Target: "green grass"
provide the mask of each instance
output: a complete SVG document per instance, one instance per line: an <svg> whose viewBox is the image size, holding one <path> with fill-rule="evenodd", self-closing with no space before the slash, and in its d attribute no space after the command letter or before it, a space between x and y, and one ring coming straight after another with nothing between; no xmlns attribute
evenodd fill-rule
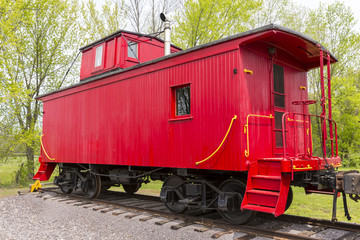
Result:
<svg viewBox="0 0 360 240"><path fill-rule="evenodd" d="M332 212L333 196L329 195L316 194L312 194L306 195L304 189L299 187L292 187L294 194L294 196L292 204L285 214L288 214L302 216L317 218L326 219L330 220L332 216ZM360 223L360 202L356 202L347 197L348 208L350 215L352 218L351 222ZM347 221L346 217L344 216L344 212L342 196L341 194L337 201L337 217L338 221ZM343 171L353 170L356 168L347 168L343 167L338 170Z"/></svg>
<svg viewBox="0 0 360 240"><path fill-rule="evenodd" d="M156 181L151 181L151 182L147 184L143 184L137 193L146 195L159 196L161 187L162 187L163 182L158 180ZM124 191L121 185L121 187L114 187L114 186L109 189L109 190L114 191L119 191L124 192Z"/></svg>
<svg viewBox="0 0 360 240"><path fill-rule="evenodd" d="M299 187L293 187L294 196L292 204L286 212L288 214L308 217L324 219L330 220L332 216L332 208L333 196L329 195L316 194L312 194L306 195L304 189ZM351 222L360 223L360 203L352 200L348 196L347 201L350 214L352 218ZM337 215L338 221L348 221L344 215L342 196L337 199Z"/></svg>
<svg viewBox="0 0 360 240"><path fill-rule="evenodd" d="M33 184L33 181L28 181L30 182L23 185L23 186L15 183L15 179L16 173L19 169L21 164L26 161L26 157L13 157L15 158L10 158L4 163L0 163L0 198L10 196L16 195L19 190L24 191L25 191L29 188L29 184ZM39 163L36 158L34 161L35 166L34 168L34 172L36 173L39 167ZM53 174L49 181L47 182L52 182L56 174ZM57 169L55 169L53 173L57 173Z"/></svg>
<svg viewBox="0 0 360 240"><path fill-rule="evenodd" d="M0 163L0 187L14 187L15 185L15 175L17 171L18 171L20 166L26 159L25 157L13 157L15 158L10 158L4 163Z"/></svg>

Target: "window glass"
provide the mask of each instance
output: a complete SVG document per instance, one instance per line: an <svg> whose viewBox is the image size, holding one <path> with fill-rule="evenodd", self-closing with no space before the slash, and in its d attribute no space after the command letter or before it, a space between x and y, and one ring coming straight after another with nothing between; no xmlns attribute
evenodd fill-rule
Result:
<svg viewBox="0 0 360 240"><path fill-rule="evenodd" d="M285 96L283 95L281 95L274 93L274 104L276 107L285 108Z"/></svg>
<svg viewBox="0 0 360 240"><path fill-rule="evenodd" d="M282 136L283 138L282 132L278 131L275 132L275 137L276 147L283 147L283 140Z"/></svg>
<svg viewBox="0 0 360 240"><path fill-rule="evenodd" d="M177 88L175 89L176 99L176 115L179 116L186 115L190 115L190 86L184 86L186 87Z"/></svg>
<svg viewBox="0 0 360 240"><path fill-rule="evenodd" d="M128 44L128 57L135 58L139 57L138 56L138 43L133 42L129 41Z"/></svg>
<svg viewBox="0 0 360 240"><path fill-rule="evenodd" d="M95 67L98 67L102 65L102 59L103 45L102 45L96 48L95 64Z"/></svg>
<svg viewBox="0 0 360 240"><path fill-rule="evenodd" d="M282 112L276 112L275 110L275 129L282 129L282 117L284 113ZM285 122L286 124L286 121Z"/></svg>
<svg viewBox="0 0 360 240"><path fill-rule="evenodd" d="M274 86L274 92L280 93L284 94L284 68L281 66L274 64L273 70Z"/></svg>

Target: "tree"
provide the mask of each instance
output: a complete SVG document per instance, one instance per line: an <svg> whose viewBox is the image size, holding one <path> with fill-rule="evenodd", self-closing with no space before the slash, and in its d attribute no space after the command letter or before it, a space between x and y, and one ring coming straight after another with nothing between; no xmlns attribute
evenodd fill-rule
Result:
<svg viewBox="0 0 360 240"><path fill-rule="evenodd" d="M128 16L132 27L136 32L141 32L144 26L144 21L142 15L143 17L144 7L145 3L144 0L129 0L131 1L127 1Z"/></svg>
<svg viewBox="0 0 360 240"><path fill-rule="evenodd" d="M250 23L252 27L260 27L272 23L277 24L291 28L303 32L304 22L310 10L310 9L304 6L300 6L290 0L263 0L260 9L252 15Z"/></svg>
<svg viewBox="0 0 360 240"><path fill-rule="evenodd" d="M188 0L184 3L184 7L175 14L175 20L177 23L172 33L173 37L172 38L175 44L184 48L188 48L216 40L230 35L248 30L250 26L249 22L253 13L259 9L261 2L254 0L245 1L237 0Z"/></svg>
<svg viewBox="0 0 360 240"><path fill-rule="evenodd" d="M176 7L180 5L178 0L151 0L150 5L149 12L150 18L147 18L148 20L145 25L148 28L147 33L157 33L162 31L163 29L163 23L159 17L160 13L164 13L168 14L174 11Z"/></svg>
<svg viewBox="0 0 360 240"><path fill-rule="evenodd" d="M356 22L352 11L342 3L336 2L329 5L320 4L318 8L310 11L305 24L305 33L323 45L338 58L339 62L331 66L332 86L332 93L333 119L338 122L339 148L340 156L345 159L349 158L351 153L355 147L359 147L360 143L359 139L360 129L356 127L358 120L358 109L360 98L359 91L360 89L357 83L359 75L357 67L359 64L360 59L357 54L352 53L360 51L360 35L356 30ZM321 97L319 75L319 70L313 70L308 75L311 93L311 97L319 102ZM321 109L318 104L315 108L314 113L319 114Z"/></svg>
<svg viewBox="0 0 360 240"><path fill-rule="evenodd" d="M82 38L82 45L102 38L118 30L126 27L126 22L127 12L125 4L123 0L119 0L115 1L105 0L105 1L101 8L101 11L97 9L95 0L88 0L87 2L83 2L81 11L82 13L81 26Z"/></svg>
<svg viewBox="0 0 360 240"><path fill-rule="evenodd" d="M0 52L0 57L3 61L0 64L0 70L2 75L0 88L6 97L2 99L6 111L6 115L2 117L9 122L16 123L13 127L13 138L18 139L19 143L23 145L26 152L27 162L28 177L32 179L34 164L34 150L39 144L39 137L40 133L39 120L42 111L40 102L33 99L40 94L58 89L61 85L64 74L67 70L67 67L76 54L79 36L78 21L78 16L79 8L76 0L37 0L33 1L28 1L27 7L22 9L28 17L29 21L23 21L19 18L18 25L13 34L17 37L15 45L13 41L4 41Z"/></svg>
<svg viewBox="0 0 360 240"><path fill-rule="evenodd" d="M19 46L19 36L17 36L16 32L19 28L21 24L25 23L29 24L31 21L28 14L25 10L29 8L30 2L22 0L16 1L6 1L0 0L0 51L2 51L6 46L10 44L13 46ZM14 126L15 118L8 118L9 107L6 104L8 99L19 94L15 91L10 91L11 95L2 87L4 82L4 69L0 68L0 161L6 161L11 152L13 151L18 141L14 135ZM0 59L1 66L4 62L3 60L10 56L5 54Z"/></svg>

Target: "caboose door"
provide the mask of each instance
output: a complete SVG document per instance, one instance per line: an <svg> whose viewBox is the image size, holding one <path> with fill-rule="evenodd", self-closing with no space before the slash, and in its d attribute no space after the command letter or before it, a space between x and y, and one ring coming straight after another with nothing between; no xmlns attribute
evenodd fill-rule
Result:
<svg viewBox="0 0 360 240"><path fill-rule="evenodd" d="M286 110L285 100L286 96L285 88L285 84L284 67L277 64L272 64L272 70L273 74L272 75L272 101L271 101L273 112L274 120L273 129L273 136L274 140L273 143L274 151L274 155L283 155L283 148L282 123L282 117Z"/></svg>
<svg viewBox="0 0 360 240"><path fill-rule="evenodd" d="M279 157L283 156L285 151L287 155L293 156L306 154L310 152L311 137L310 130L310 124L303 114L307 114L307 107L303 108L303 105L296 105L296 102L301 102L307 99L306 91L302 90L306 87L306 72L299 71L294 69L289 66L285 67L277 62L272 65L272 87L271 91L272 99L271 103L272 113L274 117L273 126L273 142L274 156ZM285 144L283 140L283 126L285 129ZM284 119L284 127L283 124L283 117L284 113L288 113Z"/></svg>

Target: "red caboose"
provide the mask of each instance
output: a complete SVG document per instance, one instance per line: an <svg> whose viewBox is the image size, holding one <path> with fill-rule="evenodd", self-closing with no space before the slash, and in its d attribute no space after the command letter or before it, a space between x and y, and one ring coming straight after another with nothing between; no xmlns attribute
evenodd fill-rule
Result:
<svg viewBox="0 0 360 240"><path fill-rule="evenodd" d="M333 191L339 189L334 184L337 174L332 170L342 164L337 152L336 124L331 117L331 103L330 64L338 61L323 46L306 36L286 28L275 25L270 25L182 51L173 45L171 49L172 55L162 56L163 41L150 36L121 31L82 48L81 81L75 85L37 97L43 101L43 132L40 170L33 179L47 180L58 163L61 172L54 182L67 194L80 187L88 197L97 197L101 189L120 183L128 193L134 193L149 179L165 181L160 196L170 210L178 213L190 208L217 209L224 218L233 223L245 223L258 211L281 215L291 203L292 197L291 185L302 186L309 192ZM320 67L321 75L323 113L319 116L309 114L307 105L315 103L308 99L307 71ZM320 119L322 132L323 156L314 156L311 121L314 117Z"/></svg>

